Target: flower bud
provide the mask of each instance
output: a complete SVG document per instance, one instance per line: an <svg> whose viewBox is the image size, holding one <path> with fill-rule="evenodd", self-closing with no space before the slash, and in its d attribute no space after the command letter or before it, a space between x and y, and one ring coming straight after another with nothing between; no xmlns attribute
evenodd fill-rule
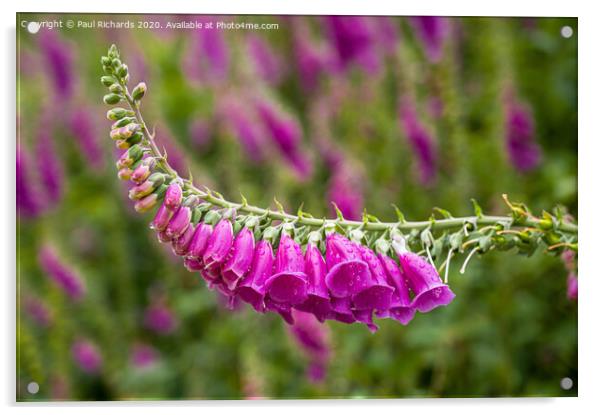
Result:
<svg viewBox="0 0 602 415"><path fill-rule="evenodd" d="M132 170L126 167L123 168L118 171L118 178L122 180L130 180L132 172Z"/></svg>
<svg viewBox="0 0 602 415"><path fill-rule="evenodd" d="M128 149L132 146L125 140L117 140L115 144L116 146L116 148L126 150L124 149Z"/></svg>
<svg viewBox="0 0 602 415"><path fill-rule="evenodd" d="M136 118L134 117L125 117L115 122L111 127L111 129L114 129L126 126L127 125L136 121Z"/></svg>
<svg viewBox="0 0 602 415"><path fill-rule="evenodd" d="M186 255L188 249L191 244L192 238L195 232L195 226L191 223L182 234L177 239L173 241L173 251L176 255L181 256Z"/></svg>
<svg viewBox="0 0 602 415"><path fill-rule="evenodd" d="M117 163L117 168L130 167L136 162L142 157L144 152L142 148L138 145L134 145L125 152L121 156Z"/></svg>
<svg viewBox="0 0 602 415"><path fill-rule="evenodd" d="M142 142L143 138L143 137L142 133L138 132L136 132L130 137L124 140L130 145L130 146L138 144Z"/></svg>
<svg viewBox="0 0 602 415"><path fill-rule="evenodd" d="M169 185L166 192L164 202L166 208L172 211L176 211L180 206L182 202L182 190L179 184L174 182Z"/></svg>
<svg viewBox="0 0 602 415"><path fill-rule="evenodd" d="M163 203L158 210L151 224L151 228L157 231L161 232L165 230L173 214L174 213L166 208Z"/></svg>
<svg viewBox="0 0 602 415"><path fill-rule="evenodd" d="M220 214L216 211L215 210L212 210L208 211L204 218L204 222L211 225L215 225L221 218Z"/></svg>
<svg viewBox="0 0 602 415"><path fill-rule="evenodd" d="M101 83L105 86L109 87L113 85L116 81L114 77L112 76L102 76L101 79ZM105 58L104 56L103 59Z"/></svg>
<svg viewBox="0 0 602 415"><path fill-rule="evenodd" d="M132 117L136 114L133 111L127 110L123 108L117 107L118 108L113 108L107 112L107 118L114 121L119 120L127 116L128 117Z"/></svg>
<svg viewBox="0 0 602 415"><path fill-rule="evenodd" d="M147 88L146 84L143 82L141 82L133 89L132 94L132 98L137 101L141 99L142 99L146 92Z"/></svg>
<svg viewBox="0 0 602 415"><path fill-rule="evenodd" d="M145 180L150 176L152 167L154 167L155 162L153 158L147 158L142 161L139 166L134 169L131 176L131 180L138 184L142 183Z"/></svg>
<svg viewBox="0 0 602 415"><path fill-rule="evenodd" d="M112 93L116 94L120 94L123 92L123 88L119 84L115 83L111 85L110 84L109 91Z"/></svg>
<svg viewBox="0 0 602 415"><path fill-rule="evenodd" d="M101 64L104 66L109 66L111 63L111 58L110 58L106 56L102 56L101 59Z"/></svg>
<svg viewBox="0 0 602 415"><path fill-rule="evenodd" d="M151 209L156 204L158 199L157 194L152 194L148 195L142 199L137 202L134 206L136 211L140 213L145 212Z"/></svg>
<svg viewBox="0 0 602 415"><path fill-rule="evenodd" d="M121 59L116 58L111 61L111 65L116 69L120 67L122 64L120 60Z"/></svg>
<svg viewBox="0 0 602 415"><path fill-rule="evenodd" d="M112 105L119 103L121 101L121 97L118 95L114 93L110 93L112 94L108 94L103 97L103 100L105 104Z"/></svg>
<svg viewBox="0 0 602 415"><path fill-rule="evenodd" d="M126 64L122 64L117 70L117 75L122 78L128 75L128 68Z"/></svg>
<svg viewBox="0 0 602 415"><path fill-rule="evenodd" d="M164 179L164 175L160 173L154 173L143 183L133 187L129 193L129 198L133 200L138 200L150 194L158 187L163 183Z"/></svg>
<svg viewBox="0 0 602 415"><path fill-rule="evenodd" d="M186 230L190 224L191 212L190 208L186 207L182 207L176 212L168 224L165 231L166 236L172 238L176 238L182 235Z"/></svg>

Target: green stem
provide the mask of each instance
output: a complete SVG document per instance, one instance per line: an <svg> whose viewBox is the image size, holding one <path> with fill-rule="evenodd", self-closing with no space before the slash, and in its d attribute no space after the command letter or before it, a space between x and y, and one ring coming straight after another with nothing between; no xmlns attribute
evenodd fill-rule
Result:
<svg viewBox="0 0 602 415"><path fill-rule="evenodd" d="M126 101L135 114L137 121L141 126L142 132L148 145L160 168L167 174L173 178L182 181L184 189L213 205L225 208L232 208L240 212L260 216L265 216L273 220L287 221L318 228L330 223L345 228L352 229L359 228L369 231L384 231L396 228L402 231L423 230L430 227L431 231L438 231L462 228L467 223L484 226L500 224L506 224L511 227L522 228L526 226L537 227L540 221L535 218L526 218L520 225L516 225L513 218L508 216L473 216L423 221L383 222L364 222L341 219L311 218L292 215L284 212L265 209L243 203L231 202L217 196L213 192L200 190L189 180L180 178L177 172L170 166L165 157L160 151L147 127L140 110L140 105L131 96L124 81L120 82L125 91ZM570 223L562 223L558 225L558 230L568 233L577 234L578 226Z"/></svg>

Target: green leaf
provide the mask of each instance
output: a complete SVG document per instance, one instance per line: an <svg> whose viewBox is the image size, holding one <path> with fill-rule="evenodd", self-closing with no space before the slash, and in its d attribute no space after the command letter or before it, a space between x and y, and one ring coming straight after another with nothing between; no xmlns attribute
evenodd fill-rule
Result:
<svg viewBox="0 0 602 415"><path fill-rule="evenodd" d="M471 198L471 200L473 207L475 215L476 216L481 219L483 215L483 211L481 207L476 200L477 199Z"/></svg>

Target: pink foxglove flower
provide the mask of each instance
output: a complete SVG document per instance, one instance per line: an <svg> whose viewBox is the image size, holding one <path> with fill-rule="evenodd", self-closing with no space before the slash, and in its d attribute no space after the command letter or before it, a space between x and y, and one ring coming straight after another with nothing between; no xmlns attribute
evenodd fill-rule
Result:
<svg viewBox="0 0 602 415"><path fill-rule="evenodd" d="M146 309L144 316L144 325L150 330L161 335L167 335L172 333L177 328L177 321L172 311L165 305L158 301L157 303L153 304Z"/></svg>
<svg viewBox="0 0 602 415"><path fill-rule="evenodd" d="M370 271L367 264L363 260L360 252L352 242L343 236L336 233L332 233L327 236L326 243L326 263L329 270L325 278L326 285L334 298L349 298L368 288L370 283L371 277Z"/></svg>
<svg viewBox="0 0 602 415"><path fill-rule="evenodd" d="M39 168L40 181L46 193L48 204L56 204L62 196L64 174L62 164L56 152L55 146L51 134L50 127L43 122L37 138L36 151L37 164Z"/></svg>
<svg viewBox="0 0 602 415"><path fill-rule="evenodd" d="M274 262L273 250L269 241L263 240L259 240L254 251L253 260L250 270L240 283L237 290L238 294L243 301L249 303L256 311L261 312L265 311L264 299L266 292L265 284L268 278L272 275Z"/></svg>
<svg viewBox="0 0 602 415"><path fill-rule="evenodd" d="M75 138L80 148L80 150L83 156L91 165L95 169L101 169L103 165L103 153L97 139L98 135L92 118L88 109L81 108L74 110L70 120L71 132Z"/></svg>
<svg viewBox="0 0 602 415"><path fill-rule="evenodd" d="M392 297L392 301L388 310L382 311L377 311L376 316L383 318L391 318L406 326L414 317L416 309L412 307L409 290L407 283L396 261L386 255L378 254L387 274L387 278L391 286L395 287L395 291Z"/></svg>
<svg viewBox="0 0 602 415"><path fill-rule="evenodd" d="M248 228L244 227L237 235L230 251L228 259L222 268L222 278L229 290L234 290L238 283L246 274L249 270L253 259L253 254L255 245L252 231Z"/></svg>
<svg viewBox="0 0 602 415"><path fill-rule="evenodd" d="M307 299L302 303L295 307L299 310L314 314L318 320L322 322L331 315L330 297L328 291L325 280L327 269L326 263L320 251L316 245L310 241L307 245L305 255L305 270L308 280Z"/></svg>
<svg viewBox="0 0 602 415"><path fill-rule="evenodd" d="M222 219L215 227L213 232L209 238L203 257L203 261L205 268L204 277L216 282L220 279L221 269L221 265L226 262L228 253L229 253L233 242L233 232L232 223L227 219Z"/></svg>
<svg viewBox="0 0 602 415"><path fill-rule="evenodd" d="M307 299L307 294L308 278L305 272L305 264L301 248L288 234L283 233L281 237L274 267L274 274L265 282L270 299L278 303L293 305L299 304L303 302Z"/></svg>
<svg viewBox="0 0 602 415"><path fill-rule="evenodd" d="M403 274L407 281L415 296L412 302L412 307L423 313L428 312L437 307L448 305L453 299L455 295L447 285L443 283L436 269L426 260L422 257L411 252L402 252L398 254Z"/></svg>

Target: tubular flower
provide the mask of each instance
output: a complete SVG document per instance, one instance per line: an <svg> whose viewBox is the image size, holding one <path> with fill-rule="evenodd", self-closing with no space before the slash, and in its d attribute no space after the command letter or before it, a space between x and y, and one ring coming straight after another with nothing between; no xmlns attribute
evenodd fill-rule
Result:
<svg viewBox="0 0 602 415"><path fill-rule="evenodd" d="M179 184L175 183L171 183L168 187L165 194L164 203L165 206L168 210L175 211L179 208L182 202L182 190Z"/></svg>
<svg viewBox="0 0 602 415"><path fill-rule="evenodd" d="M389 309L382 311L377 311L376 316L383 318L388 317L396 320L405 326L413 319L416 310L411 305L410 295L406 280L403 276L401 271L395 260L383 254L378 254L379 258L387 274L387 278L391 286L395 287L395 289Z"/></svg>
<svg viewBox="0 0 602 415"><path fill-rule="evenodd" d="M189 207L183 206L175 213L169 222L165 230L166 237L173 239L178 237L184 233L190 224L191 215L191 211Z"/></svg>
<svg viewBox="0 0 602 415"><path fill-rule="evenodd" d="M326 263L318 247L310 241L307 245L305 256L305 270L308 280L307 299L302 303L296 306L296 309L314 314L319 321L322 322L331 315L330 299L325 280L327 270Z"/></svg>
<svg viewBox="0 0 602 415"><path fill-rule="evenodd" d="M265 312L264 297L266 292L265 283L268 278L272 275L274 260L273 250L271 244L266 240L262 240L258 242L254 252L252 264L248 273L239 284L237 291L238 294L243 301L251 304L256 311Z"/></svg>
<svg viewBox="0 0 602 415"><path fill-rule="evenodd" d="M355 309L360 310L376 310L383 311L388 309L391 303L391 298L394 290L387 282L387 276L383 266L374 252L370 249L361 245L357 245L363 260L369 267L371 275L371 279L368 284L368 287L356 294L352 298Z"/></svg>
<svg viewBox="0 0 602 415"><path fill-rule="evenodd" d="M229 289L232 290L236 287L240 279L244 277L249 270L253 259L254 243L254 238L253 234L249 228L244 227L238 234L235 239L229 254L229 258L224 265L222 269L222 279Z"/></svg>
<svg viewBox="0 0 602 415"><path fill-rule="evenodd" d="M270 299L276 302L293 305L299 304L305 301L307 297L307 290L308 280L301 248L288 234L283 233L280 240L274 268L274 274L265 282Z"/></svg>
<svg viewBox="0 0 602 415"><path fill-rule="evenodd" d="M334 233L327 236L326 243L326 263L329 271L325 279L326 284L333 297L338 298L348 298L368 288L371 277L368 265L363 260L359 251L353 243L342 235Z"/></svg>
<svg viewBox="0 0 602 415"><path fill-rule="evenodd" d="M435 268L426 260L420 256L410 252L399 253L399 259L404 276L415 295L412 303L412 307L423 313L428 312L437 307L448 305L453 299L455 295L447 285L443 283Z"/></svg>
<svg viewBox="0 0 602 415"><path fill-rule="evenodd" d="M201 222L196 228L194 233L190 244L188 248L187 258L199 262L203 255L207 246L207 244L212 233L213 229L211 225Z"/></svg>
<svg viewBox="0 0 602 415"><path fill-rule="evenodd" d="M157 231L164 231L169 223L174 213L168 209L163 203L157 211L156 215L151 224L151 228Z"/></svg>
<svg viewBox="0 0 602 415"><path fill-rule="evenodd" d="M233 232L232 223L227 219L222 219L216 226L207 243L207 246L203 255L203 261L205 268L204 276L212 281L217 281L220 277L220 267L226 260L233 241Z"/></svg>

